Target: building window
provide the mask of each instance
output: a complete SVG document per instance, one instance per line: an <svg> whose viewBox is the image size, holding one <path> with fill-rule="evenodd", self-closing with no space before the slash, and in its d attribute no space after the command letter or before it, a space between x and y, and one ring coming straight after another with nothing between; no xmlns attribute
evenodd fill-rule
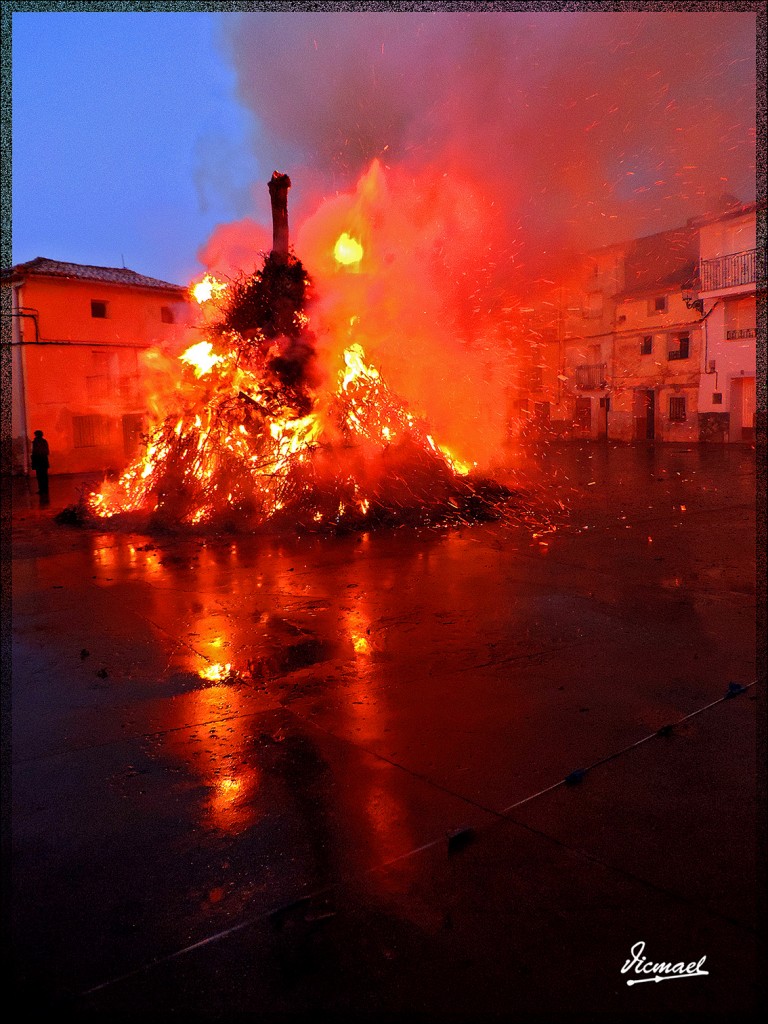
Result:
<svg viewBox="0 0 768 1024"><path fill-rule="evenodd" d="M118 380L118 393L119 397L124 404L136 406L140 401L140 377L136 374L127 374L122 376Z"/></svg>
<svg viewBox="0 0 768 1024"><path fill-rule="evenodd" d="M652 354L653 350L653 336L645 336L642 338L640 350L641 355L648 355Z"/></svg>
<svg viewBox="0 0 768 1024"><path fill-rule="evenodd" d="M658 313L663 313L667 312L668 306L668 302L666 294L661 296L657 296L648 301L648 310L649 314Z"/></svg>
<svg viewBox="0 0 768 1024"><path fill-rule="evenodd" d="M109 376L113 374L113 369L116 364L117 354L103 349L92 350L92 365L94 370L97 374Z"/></svg>
<svg viewBox="0 0 768 1024"><path fill-rule="evenodd" d="M712 393L712 405L722 405L723 398L722 393Z"/></svg>
<svg viewBox="0 0 768 1024"><path fill-rule="evenodd" d="M690 337L688 333L683 333L672 336L669 343L668 359L673 360L688 359L690 350Z"/></svg>
<svg viewBox="0 0 768 1024"><path fill-rule="evenodd" d="M109 444L109 421L107 417L95 415L87 416L73 416L73 447L78 448L104 446Z"/></svg>
<svg viewBox="0 0 768 1024"><path fill-rule="evenodd" d="M122 416L122 425L124 452L129 459L135 455L140 445L142 438L142 433L144 426L144 416L140 413L130 413Z"/></svg>
<svg viewBox="0 0 768 1024"><path fill-rule="evenodd" d="M686 418L686 397L674 396L669 398L669 418L670 422L685 422Z"/></svg>
<svg viewBox="0 0 768 1024"><path fill-rule="evenodd" d="M748 339L756 337L756 296L749 296L725 302L725 317L726 337L727 341Z"/></svg>
<svg viewBox="0 0 768 1024"><path fill-rule="evenodd" d="M603 313L603 293L600 291L596 291L587 294L584 313L585 317L594 318L601 317Z"/></svg>
<svg viewBox="0 0 768 1024"><path fill-rule="evenodd" d="M575 403L573 424L575 428L584 431L591 431L591 410L592 404L590 398L577 398Z"/></svg>
<svg viewBox="0 0 768 1024"><path fill-rule="evenodd" d="M86 393L89 401L94 402L103 401L112 398L114 391L113 379L118 357L117 353L103 350L92 350L91 354L92 372L85 377L86 387Z"/></svg>
<svg viewBox="0 0 768 1024"><path fill-rule="evenodd" d="M175 324L175 318L173 310L167 306L162 306L160 310L160 318L162 323L169 324Z"/></svg>
<svg viewBox="0 0 768 1024"><path fill-rule="evenodd" d="M538 392L542 390L543 380L542 366L539 364L533 364L528 371L528 389L532 392Z"/></svg>
<svg viewBox="0 0 768 1024"><path fill-rule="evenodd" d="M89 401L96 402L109 399L112 395L112 384L110 376L106 375L93 375L86 377L86 390Z"/></svg>
<svg viewBox="0 0 768 1024"><path fill-rule="evenodd" d="M91 314L92 318L98 318L102 319L107 318L107 309L108 305L106 301L100 300L91 300Z"/></svg>

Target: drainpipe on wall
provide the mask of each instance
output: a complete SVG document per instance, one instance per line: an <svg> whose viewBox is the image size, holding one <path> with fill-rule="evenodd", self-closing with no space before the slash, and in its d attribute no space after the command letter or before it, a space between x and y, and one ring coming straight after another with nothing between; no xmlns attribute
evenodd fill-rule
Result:
<svg viewBox="0 0 768 1024"><path fill-rule="evenodd" d="M30 471L29 440L29 432L27 414L26 378L24 367L24 350L22 326L20 320L20 311L23 307L21 303L22 284L14 287L15 317L14 331L17 335L18 341L18 362L20 382L20 406L23 435L23 463L24 475L28 476ZM37 323L35 319L35 325L37 330Z"/></svg>
<svg viewBox="0 0 768 1024"><path fill-rule="evenodd" d="M721 300L717 298L710 309L705 313L704 308L704 300L694 297L695 293L683 287L681 290L682 297L685 304L688 309L694 309L699 313L700 317L699 324L703 325L704 341L704 374L715 373L717 372L709 369L707 320L716 307L720 304ZM717 385L717 375L716 377L716 387Z"/></svg>
<svg viewBox="0 0 768 1024"><path fill-rule="evenodd" d="M716 363L713 370L710 366L710 362L708 354L708 330L707 317L703 317L702 323L704 338L704 373L708 375L709 374L714 373L715 379L714 385L716 391L719 390L717 369L716 368Z"/></svg>
<svg viewBox="0 0 768 1024"><path fill-rule="evenodd" d="M700 323L702 327L704 338L704 376L714 374L715 379L714 384L715 391L719 391L718 374L716 364L710 365L708 350L708 318L721 301L717 299L706 313L704 311L704 304L701 299L696 306L701 315Z"/></svg>

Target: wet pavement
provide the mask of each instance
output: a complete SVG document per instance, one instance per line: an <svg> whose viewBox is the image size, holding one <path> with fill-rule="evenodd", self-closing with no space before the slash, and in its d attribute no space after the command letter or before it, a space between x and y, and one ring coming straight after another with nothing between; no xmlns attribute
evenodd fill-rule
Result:
<svg viewBox="0 0 768 1024"><path fill-rule="evenodd" d="M556 448L517 467L570 505L570 515L553 533L495 523L464 529L403 529L334 537L153 537L57 527L51 517L74 498L81 479L51 477L51 505L43 510L21 481L14 482L12 762L16 976L25 1005L96 1015L290 1016L310 1011L389 1019L420 1013L428 1018L650 1019L661 1014L750 1016L756 994L756 687L723 701L730 684L749 687L755 678L755 451L748 448L591 446ZM689 962L707 956L708 976L628 987L620 969L640 939L654 960Z"/></svg>

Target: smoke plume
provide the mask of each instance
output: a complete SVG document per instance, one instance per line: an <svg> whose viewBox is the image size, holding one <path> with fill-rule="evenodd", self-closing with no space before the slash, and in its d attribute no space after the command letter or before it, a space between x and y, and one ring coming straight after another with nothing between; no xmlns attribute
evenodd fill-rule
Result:
<svg viewBox="0 0 768 1024"><path fill-rule="evenodd" d="M507 342L515 339L515 312L532 283L563 268L564 254L670 228L715 207L723 192L749 201L755 193L755 14L702 10L695 12L248 13L225 16L221 22L237 73L239 96L261 125L257 142L260 167L291 172L291 240L317 286L320 345L330 374L343 345L360 341L391 383L463 457L488 463L499 456L513 367ZM269 244L267 228L250 221L219 228L200 256L213 271L251 270ZM342 268L332 259L334 241L344 231L361 243L365 254L358 268ZM257 218L268 225L269 207L265 183L256 184Z"/></svg>
<svg viewBox="0 0 768 1024"><path fill-rule="evenodd" d="M258 152L276 167L290 167L304 203L350 185L375 157L413 171L434 163L469 173L485 187L507 232L523 223L532 232L561 240L560 233L589 246L679 225L729 191L746 201L753 197L755 150L755 15L746 12L687 12L453 13L252 13L226 17L225 28L237 72L240 97L261 123L265 137Z"/></svg>

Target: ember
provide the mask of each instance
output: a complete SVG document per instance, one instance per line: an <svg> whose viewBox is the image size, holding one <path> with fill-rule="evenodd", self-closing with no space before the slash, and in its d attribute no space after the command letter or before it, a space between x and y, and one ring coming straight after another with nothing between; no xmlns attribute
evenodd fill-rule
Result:
<svg viewBox="0 0 768 1024"><path fill-rule="evenodd" d="M151 527L200 526L254 529L268 524L321 529L407 522L463 522L526 515L521 500L511 505L512 492L501 485L472 476L471 467L434 439L426 423L414 415L390 388L353 336L355 317L350 325L350 341L335 375L322 377L317 367L316 344L307 310L311 297L311 281L303 265L288 249L286 194L291 180L276 172L270 183L274 225L274 247L256 273L225 284L207 277L192 288L198 303L215 303L217 318L208 325L208 338L180 355L180 381L146 437L143 453L119 478L82 499L80 510L83 520L137 523L138 518ZM342 233L333 252L339 264L358 264L364 255L360 242Z"/></svg>

